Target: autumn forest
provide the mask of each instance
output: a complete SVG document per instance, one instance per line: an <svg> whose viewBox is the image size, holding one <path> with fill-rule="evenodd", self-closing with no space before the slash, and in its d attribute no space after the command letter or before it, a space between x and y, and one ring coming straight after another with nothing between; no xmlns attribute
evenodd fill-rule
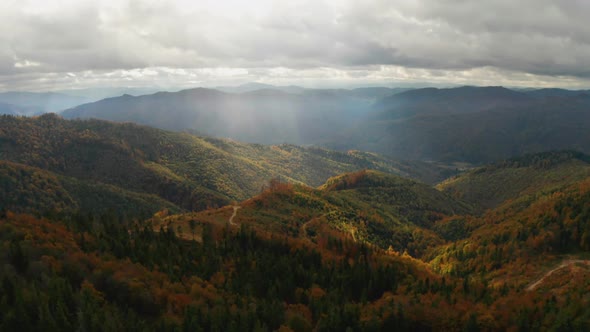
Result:
<svg viewBox="0 0 590 332"><path fill-rule="evenodd" d="M573 150L532 153L484 164L399 160L386 155L355 150L341 151L285 144L263 145L98 120L68 120L50 114L37 117L1 116L0 121L0 246L0 331L368 331L541 331L580 331L590 329L590 156Z"/></svg>

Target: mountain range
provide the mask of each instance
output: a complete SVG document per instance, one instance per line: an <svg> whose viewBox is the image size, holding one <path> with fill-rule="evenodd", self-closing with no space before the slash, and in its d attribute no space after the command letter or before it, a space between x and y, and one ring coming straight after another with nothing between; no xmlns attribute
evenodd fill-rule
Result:
<svg viewBox="0 0 590 332"><path fill-rule="evenodd" d="M590 96L588 92L551 89L517 91L499 87L464 87L444 89L428 88L405 91L392 89L374 88L347 90L324 90L300 89L254 85L224 92L201 88L171 93L159 93L137 97L121 96L79 106L63 112L65 118L96 118L122 122L129 121L170 130L187 130L200 134L226 137L242 141L267 144L311 144L343 151L352 149L381 153L398 159L431 161L485 163L520 155L558 149L574 149L586 152L589 138L585 129L590 122Z"/></svg>
<svg viewBox="0 0 590 332"><path fill-rule="evenodd" d="M552 89L517 91L499 87L397 90L382 89L319 90L251 85L236 91L197 89L140 96L124 95L72 108L60 114L23 117L13 104L0 119L0 330L14 330L271 331L505 331L581 331L590 330L590 158L587 132L589 92ZM306 147L289 143L263 144L237 141L236 137L268 143L281 137L310 143Z"/></svg>
<svg viewBox="0 0 590 332"><path fill-rule="evenodd" d="M299 144L310 144L329 137L340 130L349 126L361 117L371 101L371 93L360 94L360 97L337 90L314 90L301 94L294 94L272 89L255 90L238 94L209 89L198 88L174 93L163 93L134 97L127 95L80 106L62 113L65 118L96 118L120 122L129 121L169 130L191 130L199 134L229 138L253 143L276 144L284 143Z"/></svg>
<svg viewBox="0 0 590 332"><path fill-rule="evenodd" d="M37 115L49 112L59 112L65 109L89 102L91 99L67 94L52 92L39 93L31 92L2 92L0 95L0 103L5 104L12 105L15 109L14 113L18 115L24 115L28 116L33 115Z"/></svg>
<svg viewBox="0 0 590 332"><path fill-rule="evenodd" d="M588 152L590 138L585 129L590 123L590 96L586 91L565 96L555 96L549 91L523 93L496 87L480 88L464 87L444 90L425 89L408 91L383 100L378 105L379 111L350 130L342 133L332 142L325 145L334 149L353 148L382 153L404 159L463 161L474 163L486 163L519 155L559 149L573 149Z"/></svg>
<svg viewBox="0 0 590 332"><path fill-rule="evenodd" d="M4 116L0 117L0 163L13 180L4 183L3 194L5 207L15 211L33 211L60 206L71 212L78 210L92 211L89 205L103 212L110 207L100 203L103 199L109 202L117 201L112 196L125 197L130 209L152 213L165 206L175 211L200 209L228 204L232 200L243 200L259 192L269 179L276 177L291 182L318 186L330 177L345 172L368 168L416 178L433 183L455 173L454 169L431 163L398 161L380 155L355 151L344 153L317 148L288 145L266 146L172 132L130 124L119 124L96 120L68 121L52 114L32 118ZM39 198L30 200L30 205L14 203L27 195ZM35 178L40 178L53 189L49 190L44 186L36 187ZM116 210L125 211L124 204L116 205ZM165 205L152 203L166 201Z"/></svg>

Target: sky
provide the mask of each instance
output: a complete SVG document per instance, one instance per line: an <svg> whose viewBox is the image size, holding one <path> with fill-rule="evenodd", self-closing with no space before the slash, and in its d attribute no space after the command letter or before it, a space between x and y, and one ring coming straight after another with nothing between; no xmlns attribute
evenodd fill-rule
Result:
<svg viewBox="0 0 590 332"><path fill-rule="evenodd" d="M260 0L185 0L181 1L135 0L90 1L82 0L0 0L0 91L18 90L39 91L104 87L149 87L176 88L224 86L253 82L281 85L300 85L308 87L498 85L517 87L560 87L574 89L590 89L590 0L480 0L476 1L462 0L296 0L282 1Z"/></svg>

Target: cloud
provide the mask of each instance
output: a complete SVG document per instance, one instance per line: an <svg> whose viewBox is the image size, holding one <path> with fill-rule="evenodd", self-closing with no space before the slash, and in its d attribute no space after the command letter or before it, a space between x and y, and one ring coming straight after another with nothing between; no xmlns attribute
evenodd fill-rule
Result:
<svg viewBox="0 0 590 332"><path fill-rule="evenodd" d="M586 23L590 2L582 0L531 0L513 1L419 0L315 1L301 0L282 2L267 0L260 1L218 0L188 1L124 0L119 1L29 0L7 0L0 10L0 76L5 88L31 86L41 82L65 85L76 83L67 73L75 73L79 83L82 76L86 85L101 82L110 73L112 78L119 77L122 83L141 82L147 78L169 82L172 76L181 84L242 79L275 80L273 73L285 67L295 82L304 76L308 82L324 82L330 79L319 75L339 73L339 77L346 80L351 77L369 83L386 72L401 75L389 77L392 82L403 78L426 81L440 78L439 73L448 74L460 81L467 77L475 84L489 82L489 77L476 76L485 72L503 82L534 85L549 81L570 86L587 86L590 75L590 32ZM169 75L166 70L182 69L197 76ZM123 76L124 71L143 73L138 76ZM145 75L150 69L158 75ZM234 70L232 75L220 75Z"/></svg>

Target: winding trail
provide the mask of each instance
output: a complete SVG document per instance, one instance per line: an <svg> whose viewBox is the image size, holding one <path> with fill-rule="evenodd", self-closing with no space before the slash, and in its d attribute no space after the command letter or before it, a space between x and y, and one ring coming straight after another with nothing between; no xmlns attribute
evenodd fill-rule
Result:
<svg viewBox="0 0 590 332"><path fill-rule="evenodd" d="M306 238L310 240L311 242L311 238L308 236L307 231L307 226L311 223L321 218L325 217L328 213L325 213L321 215L320 216L314 217L310 219L301 225L301 231L303 238Z"/></svg>
<svg viewBox="0 0 590 332"><path fill-rule="evenodd" d="M355 235L356 231L356 229L352 228L351 227L350 233L352 236L354 242L358 242Z"/></svg>
<svg viewBox="0 0 590 332"><path fill-rule="evenodd" d="M233 220L237 214L237 211L242 207L240 206L233 206L233 213L231 217L230 217L228 221L230 225L234 226L238 226L238 224L234 223Z"/></svg>
<svg viewBox="0 0 590 332"><path fill-rule="evenodd" d="M569 259L562 261L558 266L544 274L543 276L536 281L527 286L526 291L532 291L538 287L544 280L550 276L555 272L566 267L576 264L583 264L589 266L590 266L590 260L582 260Z"/></svg>
<svg viewBox="0 0 590 332"><path fill-rule="evenodd" d="M307 228L308 224L315 220L315 218L313 218L305 222L301 227L301 232L304 238L310 239L307 233Z"/></svg>

